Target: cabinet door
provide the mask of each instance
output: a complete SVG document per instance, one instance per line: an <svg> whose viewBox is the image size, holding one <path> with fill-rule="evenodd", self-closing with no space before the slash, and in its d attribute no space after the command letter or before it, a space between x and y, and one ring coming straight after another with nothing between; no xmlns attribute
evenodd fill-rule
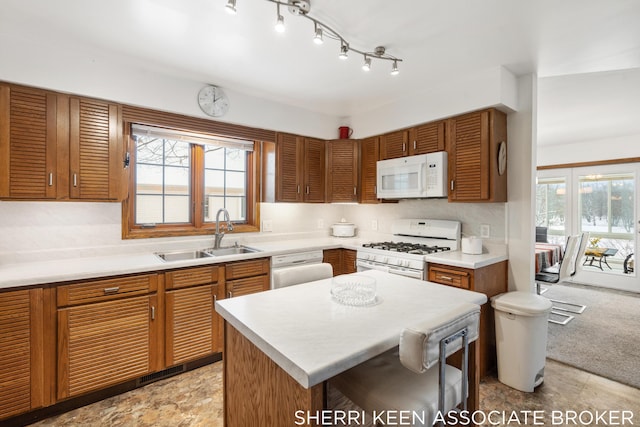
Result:
<svg viewBox="0 0 640 427"><path fill-rule="evenodd" d="M35 289L0 293L0 420L42 406L44 395L43 382L42 311L42 289Z"/></svg>
<svg viewBox="0 0 640 427"><path fill-rule="evenodd" d="M357 271L356 260L356 256L357 252L354 250L344 249L342 250L343 254L342 264L343 266L343 274L353 273Z"/></svg>
<svg viewBox="0 0 640 427"><path fill-rule="evenodd" d="M113 104L81 98L70 98L70 197L74 198L98 200L115 200L119 197L123 169L122 140L120 125L122 121L122 111L120 106Z"/></svg>
<svg viewBox="0 0 640 427"><path fill-rule="evenodd" d="M379 148L378 137L370 137L372 138L363 139L360 143L360 165L361 169L360 178L360 203L378 203L377 194L377 163L379 156Z"/></svg>
<svg viewBox="0 0 640 427"><path fill-rule="evenodd" d="M57 134L56 95L43 91L5 85L0 85L0 197L20 199L55 199L57 194L57 171L56 167L57 149Z"/></svg>
<svg viewBox="0 0 640 427"><path fill-rule="evenodd" d="M327 198L329 202L358 202L358 193L357 189L358 183L358 145L357 141L351 140L337 140L329 142L328 147L329 151L328 156L328 171L327 175L328 189L328 196Z"/></svg>
<svg viewBox="0 0 640 427"><path fill-rule="evenodd" d="M294 135L286 134L277 134L276 159L276 201L285 202L297 202L303 200L301 188L302 180L300 176L301 172L301 168L298 161L303 157L304 144L302 139Z"/></svg>
<svg viewBox="0 0 640 427"><path fill-rule="evenodd" d="M220 285L209 284L190 288L178 289L166 292L166 363L168 367L211 354L220 350L221 346L219 339L220 319L219 315L215 312L214 303L218 297Z"/></svg>
<svg viewBox="0 0 640 427"><path fill-rule="evenodd" d="M430 123L415 127L410 130L409 145L409 154L412 155L424 154L433 152L444 151L445 149L445 130L446 124L443 120L439 122Z"/></svg>
<svg viewBox="0 0 640 427"><path fill-rule="evenodd" d="M157 339L154 333L156 321L156 296L142 296L91 304L81 305L58 310L58 398L62 399L78 395L141 376L155 369L151 345Z"/></svg>
<svg viewBox="0 0 640 427"><path fill-rule="evenodd" d="M323 262L331 264L333 268L333 275L335 276L343 274L342 257L342 249L329 249L323 251Z"/></svg>
<svg viewBox="0 0 640 427"><path fill-rule="evenodd" d="M304 143L303 167L304 179L304 194L303 198L305 202L325 202L326 193L325 180L326 158L325 154L326 150L326 142L318 139L305 138Z"/></svg>
<svg viewBox="0 0 640 427"><path fill-rule="evenodd" d="M241 279L230 280L226 282L227 290L227 297L231 298L238 296L246 295L263 291L269 290L270 284L269 275L260 275L262 276L249 277Z"/></svg>
<svg viewBox="0 0 640 427"><path fill-rule="evenodd" d="M408 155L408 135L407 131L399 131L380 136L380 160L396 158L402 157Z"/></svg>

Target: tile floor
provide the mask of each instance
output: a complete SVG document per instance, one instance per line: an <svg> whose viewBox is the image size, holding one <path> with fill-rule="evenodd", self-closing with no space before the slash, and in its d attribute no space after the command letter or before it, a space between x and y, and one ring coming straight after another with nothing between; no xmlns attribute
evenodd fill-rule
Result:
<svg viewBox="0 0 640 427"><path fill-rule="evenodd" d="M181 375L153 383L142 388L116 396L31 425L35 427L64 426L76 426L197 427L212 427L223 426L222 361L212 364ZM505 423L495 423L496 417L484 425L510 426L521 425L535 425L531 419L525 424L523 411L545 411L537 421L543 420L545 425L573 426L592 425L607 425L602 423L567 422L567 417L552 419L552 411L574 411L578 413L585 410L594 415L596 411L631 411L633 424L627 423L617 425L640 425L640 390L608 380L548 359L546 367L545 382L532 393L519 392L500 383L497 378L489 377L482 381L480 391L480 409L486 412L494 410L504 412L509 416L515 410L518 418ZM352 409L352 404L335 390L329 389L329 407L335 409Z"/></svg>

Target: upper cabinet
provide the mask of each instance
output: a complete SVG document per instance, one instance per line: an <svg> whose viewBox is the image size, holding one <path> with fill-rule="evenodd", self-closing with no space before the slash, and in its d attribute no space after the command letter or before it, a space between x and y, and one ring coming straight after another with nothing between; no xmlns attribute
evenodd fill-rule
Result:
<svg viewBox="0 0 640 427"><path fill-rule="evenodd" d="M122 122L121 106L82 98L71 98L66 95L2 83L0 90L0 198L13 199L57 199L119 200L121 196L123 175Z"/></svg>
<svg viewBox="0 0 640 427"><path fill-rule="evenodd" d="M441 151L445 151L445 135L446 121L439 121L425 124L413 128L409 130L409 155L415 155Z"/></svg>
<svg viewBox="0 0 640 427"><path fill-rule="evenodd" d="M408 131L402 130L379 136L379 160L383 160L402 157L408 155Z"/></svg>
<svg viewBox="0 0 640 427"><path fill-rule="evenodd" d="M70 166L70 197L74 199L117 200L119 196L122 179L123 162L122 145L122 133L119 125L122 121L122 109L119 105L82 98L70 98L69 156Z"/></svg>
<svg viewBox="0 0 640 427"><path fill-rule="evenodd" d="M358 141L348 139L338 140L330 141L327 146L328 151L327 158L327 202L358 202Z"/></svg>
<svg viewBox="0 0 640 427"><path fill-rule="evenodd" d="M506 141L506 115L498 110L491 109L471 113L449 119L447 137L447 147L449 163L449 177L450 183L449 202L507 202Z"/></svg>
<svg viewBox="0 0 640 427"><path fill-rule="evenodd" d="M360 203L378 203L376 183L377 183L377 162L379 158L379 137L372 137L361 140L360 145L360 165L361 169L360 174Z"/></svg>
<svg viewBox="0 0 640 427"><path fill-rule="evenodd" d="M278 133L275 151L275 179L276 183L275 190L275 200L281 202L325 202L325 141L317 139L303 137L289 134Z"/></svg>
<svg viewBox="0 0 640 427"><path fill-rule="evenodd" d="M0 90L0 197L15 199L56 199L58 185L57 178L57 150L58 146L57 99L56 94L45 91L2 84Z"/></svg>

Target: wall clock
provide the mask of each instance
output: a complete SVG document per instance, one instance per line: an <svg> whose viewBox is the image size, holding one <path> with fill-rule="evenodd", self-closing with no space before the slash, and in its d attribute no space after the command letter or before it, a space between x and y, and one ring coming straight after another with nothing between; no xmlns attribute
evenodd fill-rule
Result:
<svg viewBox="0 0 640 427"><path fill-rule="evenodd" d="M507 142L503 141L499 143L498 148L498 173L499 175L503 175L506 169L507 161L507 150L506 143Z"/></svg>
<svg viewBox="0 0 640 427"><path fill-rule="evenodd" d="M201 89L198 94L198 103L202 111L209 116L218 117L222 116L229 110L229 101L223 90L219 87L212 85L208 85Z"/></svg>

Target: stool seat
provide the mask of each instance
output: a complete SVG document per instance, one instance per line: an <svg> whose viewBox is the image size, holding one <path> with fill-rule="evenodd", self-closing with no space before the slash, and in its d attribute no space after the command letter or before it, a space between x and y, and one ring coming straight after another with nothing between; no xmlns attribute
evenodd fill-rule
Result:
<svg viewBox="0 0 640 427"><path fill-rule="evenodd" d="M329 382L351 399L355 404L364 409L375 408L378 414L382 411L392 411L396 413L403 411L411 411L410 420L417 421L414 426L432 426L438 410L439 387L438 382L439 368L438 364L423 373L418 375L401 364L397 347L375 358L361 364L343 373ZM462 371L446 364L445 373L445 412L451 410L461 403L461 389Z"/></svg>

